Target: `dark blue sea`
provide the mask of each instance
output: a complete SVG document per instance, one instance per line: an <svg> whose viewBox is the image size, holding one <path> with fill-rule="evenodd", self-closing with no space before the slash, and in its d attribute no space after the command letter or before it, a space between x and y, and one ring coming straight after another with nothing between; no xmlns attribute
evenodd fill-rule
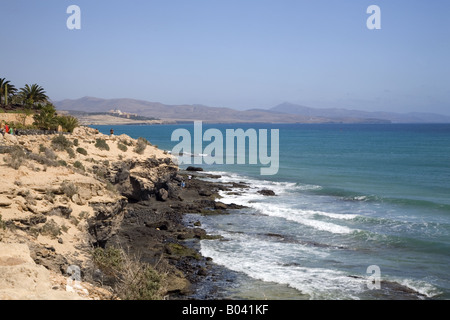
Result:
<svg viewBox="0 0 450 320"><path fill-rule="evenodd" d="M238 210L228 215L186 217L202 221L202 225L209 233L223 235L223 240L202 240L201 253L212 258L214 262L234 272L238 276L226 291L228 297L238 299L403 299L406 288L412 290L417 298L450 299L450 124L309 124L287 125L263 124L204 124L202 129L216 128L225 134L226 129L256 129L279 130L279 169L277 175L261 176L259 164L200 165L207 171L222 175L217 180L223 182L247 182L251 188L221 193L221 202L245 205L247 209ZM124 133L134 138L145 137L153 144L170 151L179 141L171 141L172 131L183 127L193 132L193 124L179 125L133 126L113 126L116 135ZM277 196L266 196L257 192L263 189L271 189ZM97 126L102 133L109 134L110 127ZM212 156L207 154L194 154L194 158Z"/></svg>

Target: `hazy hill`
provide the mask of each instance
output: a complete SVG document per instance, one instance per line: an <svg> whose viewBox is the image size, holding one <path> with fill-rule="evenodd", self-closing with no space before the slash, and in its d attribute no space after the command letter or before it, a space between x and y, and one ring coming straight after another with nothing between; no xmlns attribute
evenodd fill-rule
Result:
<svg viewBox="0 0 450 320"><path fill-rule="evenodd" d="M156 102L152 102L130 99L102 99L90 97L86 97L76 100L65 100L54 103L59 110L72 110L90 112L106 112L112 109L119 109L124 112L135 113L143 116L156 118L164 120L189 121L196 120L201 120L207 122L220 122L224 123L229 122L272 122L276 123L317 122L325 122L332 121L331 119L313 118L298 115L288 116L283 113L266 110L261 110L257 109L244 111L240 111L228 108L219 108L200 105L167 105Z"/></svg>
<svg viewBox="0 0 450 320"><path fill-rule="evenodd" d="M283 103L268 110L264 109L254 109L242 111L226 108L210 107L202 105L167 105L162 103L131 99L103 99L91 97L85 97L74 100L66 100L55 102L55 106L60 110L72 110L88 112L107 112L113 109L119 109L124 112L135 113L141 116L152 117L163 120L174 121L186 121L201 120L205 122L223 123L246 122L261 123L265 122L272 123L387 123L391 122L398 123L450 123L450 117L436 114L418 113L403 114L387 112L372 112L332 108L324 109L312 108L289 103Z"/></svg>
<svg viewBox="0 0 450 320"><path fill-rule="evenodd" d="M289 114L293 114L314 117L326 117L335 119L348 118L373 119L387 120L396 123L450 123L450 117L442 115L430 113L411 113L403 114L391 112L370 112L366 111L331 108L322 109L306 107L301 105L292 104L287 102L269 109L275 112L279 112Z"/></svg>

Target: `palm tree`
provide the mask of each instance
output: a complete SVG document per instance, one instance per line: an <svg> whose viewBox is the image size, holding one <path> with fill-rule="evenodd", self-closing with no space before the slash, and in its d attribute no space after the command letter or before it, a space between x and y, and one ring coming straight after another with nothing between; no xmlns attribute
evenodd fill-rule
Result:
<svg viewBox="0 0 450 320"><path fill-rule="evenodd" d="M0 78L0 105L2 101L2 97L5 93L6 85L9 84L10 81L6 81L6 78Z"/></svg>
<svg viewBox="0 0 450 320"><path fill-rule="evenodd" d="M2 95L4 98L5 105L8 104L8 96L14 95L17 91L17 90L14 85L10 84L10 81L7 81L6 78L0 78L0 103L1 105Z"/></svg>
<svg viewBox="0 0 450 320"><path fill-rule="evenodd" d="M75 128L79 126L79 122L77 118L69 115L67 116L62 116L58 117L58 121L60 125L61 125L63 129L71 133L72 133Z"/></svg>
<svg viewBox="0 0 450 320"><path fill-rule="evenodd" d="M35 114L34 117L35 123L39 128L47 130L56 129L58 126L58 120L56 112L56 110L52 104L49 103L42 107L42 108L39 114Z"/></svg>
<svg viewBox="0 0 450 320"><path fill-rule="evenodd" d="M40 86L36 84L30 85L26 84L25 87L20 89L20 93L22 96L26 104L30 105L34 105L36 103L43 102L47 102L49 98L46 94L45 90Z"/></svg>

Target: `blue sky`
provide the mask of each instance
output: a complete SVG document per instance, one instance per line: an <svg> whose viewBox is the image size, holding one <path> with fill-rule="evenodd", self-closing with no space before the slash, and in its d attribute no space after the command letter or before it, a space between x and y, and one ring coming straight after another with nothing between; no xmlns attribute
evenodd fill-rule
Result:
<svg viewBox="0 0 450 320"><path fill-rule="evenodd" d="M108 1L102 0L15 0L1 2L0 25L5 32L0 40L0 77L5 77L18 87L30 82L42 85L53 100L91 96L102 98L133 98L172 104L199 104L240 109L271 107L286 101L319 108L332 107L375 111L432 112L450 115L450 1L380 0L151 0ZM370 30L366 27L367 7L374 4L381 8L381 30ZM81 8L81 30L68 30L66 8L73 3Z"/></svg>

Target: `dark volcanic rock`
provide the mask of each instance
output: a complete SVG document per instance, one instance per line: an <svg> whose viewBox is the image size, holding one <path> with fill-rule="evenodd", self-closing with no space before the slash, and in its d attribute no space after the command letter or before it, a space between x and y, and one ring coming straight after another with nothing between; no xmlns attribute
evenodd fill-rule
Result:
<svg viewBox="0 0 450 320"><path fill-rule="evenodd" d="M265 189L257 191L258 193L263 195L266 196L275 196L275 192L271 190Z"/></svg>
<svg viewBox="0 0 450 320"><path fill-rule="evenodd" d="M169 196L169 192L165 189L164 188L160 188L157 193L157 199L160 201L165 201L167 200Z"/></svg>
<svg viewBox="0 0 450 320"><path fill-rule="evenodd" d="M217 209L221 209L225 210L229 207L227 205L221 202L215 202L214 204L214 208Z"/></svg>
<svg viewBox="0 0 450 320"><path fill-rule="evenodd" d="M110 238L116 233L120 226L125 212L124 210L127 202L123 199L119 201L114 203L92 203L90 204L93 208L95 212L95 216L88 219L88 230L93 239L91 240L95 246L105 247L106 241Z"/></svg>
<svg viewBox="0 0 450 320"><path fill-rule="evenodd" d="M127 199L126 212L120 220L119 208L107 210L100 205L96 209L97 214L96 218L89 221L90 231L94 239L93 243L104 247L111 246L119 246L127 249L128 253L134 256L139 256L141 261L153 265L163 266L170 279L170 285L168 291L171 299L183 299L193 293L191 286L208 276L210 265L206 257L202 257L199 251L199 241L203 239L214 239L218 236L210 236L200 227L201 223L196 223L193 227L185 224L183 217L185 213L206 214L226 214L228 209L243 208L233 204L228 205L214 200L218 195L217 191L230 186L219 183L197 179L202 173L173 170L157 160L153 159L136 167L131 163L113 165L113 171L108 178ZM202 168L192 167L188 170L202 171ZM180 183L184 180L187 187L181 188ZM238 184L243 188L249 186L245 184ZM154 169L148 171L149 166Z"/></svg>
<svg viewBox="0 0 450 320"><path fill-rule="evenodd" d="M186 171L203 171L203 168L199 167L196 167L190 166L186 168Z"/></svg>
<svg viewBox="0 0 450 320"><path fill-rule="evenodd" d="M200 196L211 196L213 194L210 190L206 190L202 189L200 190L198 191L200 192L198 192Z"/></svg>

